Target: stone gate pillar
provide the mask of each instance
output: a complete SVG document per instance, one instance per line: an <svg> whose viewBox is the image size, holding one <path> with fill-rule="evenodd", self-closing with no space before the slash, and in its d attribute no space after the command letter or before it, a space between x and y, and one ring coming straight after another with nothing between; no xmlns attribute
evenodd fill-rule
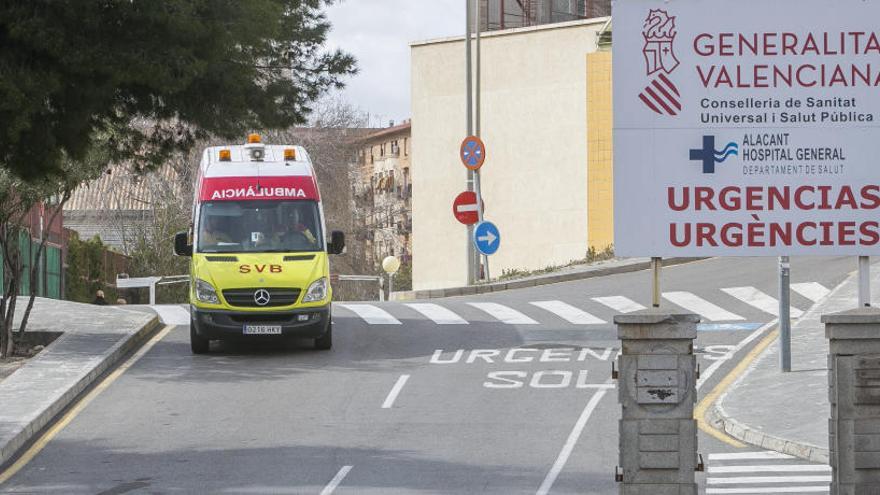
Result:
<svg viewBox="0 0 880 495"><path fill-rule="evenodd" d="M822 316L822 321L826 326L826 335L830 342L829 367L829 396L831 407L831 418L829 424L829 442L832 473L831 495L869 495L880 494L880 308L862 308L840 313Z"/></svg>
<svg viewBox="0 0 880 495"><path fill-rule="evenodd" d="M622 407L622 417L619 424L620 436L620 466L623 472L618 474L621 495L697 495L695 472L697 468L697 424L693 416L696 399L696 358L693 351L693 342L697 335L698 314L672 314L655 308L642 311L614 317L622 347L619 358L618 397Z"/></svg>

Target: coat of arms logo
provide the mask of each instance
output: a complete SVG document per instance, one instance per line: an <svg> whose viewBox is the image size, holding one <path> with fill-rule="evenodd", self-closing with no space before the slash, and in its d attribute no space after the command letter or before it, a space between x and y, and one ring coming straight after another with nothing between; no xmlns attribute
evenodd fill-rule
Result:
<svg viewBox="0 0 880 495"><path fill-rule="evenodd" d="M644 43L643 53L646 64L646 75L652 79L650 83L638 96L648 108L661 115L675 116L681 111L680 94L673 82L668 77L681 65L674 52L674 44L677 34L675 22L676 17L661 9L651 9L644 24L643 33Z"/></svg>

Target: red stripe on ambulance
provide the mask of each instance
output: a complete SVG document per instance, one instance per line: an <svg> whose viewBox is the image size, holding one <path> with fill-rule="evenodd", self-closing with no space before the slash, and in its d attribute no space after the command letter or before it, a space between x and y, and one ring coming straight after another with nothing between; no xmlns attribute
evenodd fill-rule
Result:
<svg viewBox="0 0 880 495"><path fill-rule="evenodd" d="M275 176L271 177L225 177L203 178L200 193L200 201L267 200L320 200L319 193L313 177L307 176Z"/></svg>

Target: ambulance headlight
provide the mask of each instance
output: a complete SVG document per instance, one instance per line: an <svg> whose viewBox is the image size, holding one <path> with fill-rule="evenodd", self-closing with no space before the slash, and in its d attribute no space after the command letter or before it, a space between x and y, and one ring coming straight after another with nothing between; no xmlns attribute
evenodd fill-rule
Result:
<svg viewBox="0 0 880 495"><path fill-rule="evenodd" d="M219 304L220 302L216 291L211 284L198 278L195 285L196 299L202 302L212 304Z"/></svg>
<svg viewBox="0 0 880 495"><path fill-rule="evenodd" d="M305 303L322 301L326 298L328 289L328 283L326 278L321 278L310 285L304 297L302 302Z"/></svg>

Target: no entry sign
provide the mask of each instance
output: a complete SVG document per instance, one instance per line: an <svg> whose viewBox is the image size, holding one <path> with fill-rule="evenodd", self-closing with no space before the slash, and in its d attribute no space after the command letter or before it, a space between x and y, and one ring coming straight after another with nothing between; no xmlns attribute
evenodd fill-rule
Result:
<svg viewBox="0 0 880 495"><path fill-rule="evenodd" d="M465 167L471 170L477 170L481 168L485 161L486 154L485 145L479 137L475 136L469 136L462 142L460 150L460 157Z"/></svg>
<svg viewBox="0 0 880 495"><path fill-rule="evenodd" d="M876 154L880 116L880 2L857 0L675 0L627 0L614 3L614 43L613 47L615 252L624 256L701 256L880 255L880 168Z"/></svg>
<svg viewBox="0 0 880 495"><path fill-rule="evenodd" d="M471 225L476 224L479 220L479 210L476 193L471 191L467 191L458 195L455 199L453 205L453 213L456 219L461 223L465 225Z"/></svg>

